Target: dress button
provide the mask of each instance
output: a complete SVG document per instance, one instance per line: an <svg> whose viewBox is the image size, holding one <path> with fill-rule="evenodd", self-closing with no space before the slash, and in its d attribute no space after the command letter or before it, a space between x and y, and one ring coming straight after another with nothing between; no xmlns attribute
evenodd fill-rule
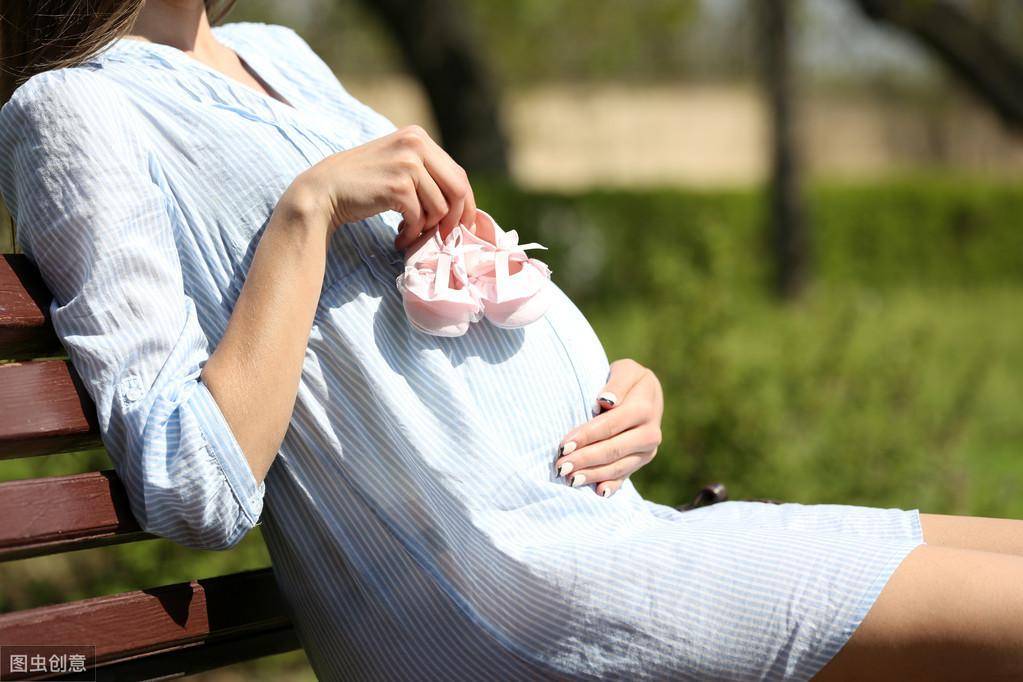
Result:
<svg viewBox="0 0 1023 682"><path fill-rule="evenodd" d="M124 399L129 402L133 402L138 400L143 396L144 392L141 382L138 376L134 374L129 374L122 382L122 388Z"/></svg>

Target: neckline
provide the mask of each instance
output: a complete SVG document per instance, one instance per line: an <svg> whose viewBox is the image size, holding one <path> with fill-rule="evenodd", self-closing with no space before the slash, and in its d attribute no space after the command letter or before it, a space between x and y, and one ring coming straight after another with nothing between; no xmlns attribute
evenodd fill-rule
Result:
<svg viewBox="0 0 1023 682"><path fill-rule="evenodd" d="M255 78L286 99L286 102L247 85L190 55L181 49L167 44L118 36L112 43L110 47L124 47L158 53L189 67L197 69L221 79L231 87L244 90L276 107L295 113L301 114L303 110L296 106L294 94L281 88L279 83L266 76L267 69L261 67L266 65L259 56L249 55L231 35L231 28L251 22L232 22L211 27L211 31L219 42L233 51L242 63Z"/></svg>

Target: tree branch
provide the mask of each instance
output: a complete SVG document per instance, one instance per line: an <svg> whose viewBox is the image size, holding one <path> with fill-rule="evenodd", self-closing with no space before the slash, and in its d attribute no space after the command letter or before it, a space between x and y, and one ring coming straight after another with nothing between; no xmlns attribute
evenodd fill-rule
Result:
<svg viewBox="0 0 1023 682"><path fill-rule="evenodd" d="M863 12L873 20L902 29L920 40L977 96L993 108L1005 124L1017 130L1023 130L1023 57L1012 50L968 13L946 0L855 0Z"/></svg>

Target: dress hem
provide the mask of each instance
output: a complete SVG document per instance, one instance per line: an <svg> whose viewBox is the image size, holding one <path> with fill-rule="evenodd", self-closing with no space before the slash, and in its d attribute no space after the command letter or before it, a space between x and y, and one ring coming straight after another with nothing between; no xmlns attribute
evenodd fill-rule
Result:
<svg viewBox="0 0 1023 682"><path fill-rule="evenodd" d="M910 524L914 537L901 545L900 551L893 552L883 564L868 585L853 611L853 616L841 637L832 639L820 655L820 663L809 670L809 674L801 679L810 680L832 661L845 646L862 623L895 572L913 550L927 544L923 536L919 509L907 510L910 515Z"/></svg>

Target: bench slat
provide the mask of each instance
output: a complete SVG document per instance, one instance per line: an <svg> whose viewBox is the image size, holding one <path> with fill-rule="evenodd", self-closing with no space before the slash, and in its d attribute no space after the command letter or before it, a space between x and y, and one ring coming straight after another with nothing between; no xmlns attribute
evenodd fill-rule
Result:
<svg viewBox="0 0 1023 682"><path fill-rule="evenodd" d="M16 612L0 616L0 641L6 645L57 644L96 646L96 666L100 667L137 658L141 655L171 652L191 644L220 642L287 630L290 626L290 619L270 568L252 571ZM192 653L186 649L181 654Z"/></svg>
<svg viewBox="0 0 1023 682"><path fill-rule="evenodd" d="M259 570L0 615L0 644L86 644L95 646L100 679L165 679L301 648L270 569ZM0 485L0 561L149 538L131 514L125 493L114 471L10 482ZM0 459L66 452L100 446L94 407L70 364L61 359L0 364ZM4 254L0 260L0 360L64 357L65 353L50 324L49 311L52 296L27 256Z"/></svg>
<svg viewBox="0 0 1023 682"><path fill-rule="evenodd" d="M142 531L130 509L125 491L115 472L109 470L75 475L14 481L0 484L0 530L0 562L139 540L154 537Z"/></svg>
<svg viewBox="0 0 1023 682"><path fill-rule="evenodd" d="M49 323L49 307L52 297L36 269L24 254L2 254L0 261L0 359L25 359L65 353Z"/></svg>
<svg viewBox="0 0 1023 682"><path fill-rule="evenodd" d="M145 656L104 666L99 671L99 679L122 680L143 680L170 679L196 674L236 663L293 651L302 647L294 629L289 626L281 628L235 638L187 646L165 653ZM80 679L92 679L91 674L83 674Z"/></svg>
<svg viewBox="0 0 1023 682"><path fill-rule="evenodd" d="M28 362L0 364L0 460L84 449L100 445L94 406L70 364L64 360L37 360Z"/></svg>

